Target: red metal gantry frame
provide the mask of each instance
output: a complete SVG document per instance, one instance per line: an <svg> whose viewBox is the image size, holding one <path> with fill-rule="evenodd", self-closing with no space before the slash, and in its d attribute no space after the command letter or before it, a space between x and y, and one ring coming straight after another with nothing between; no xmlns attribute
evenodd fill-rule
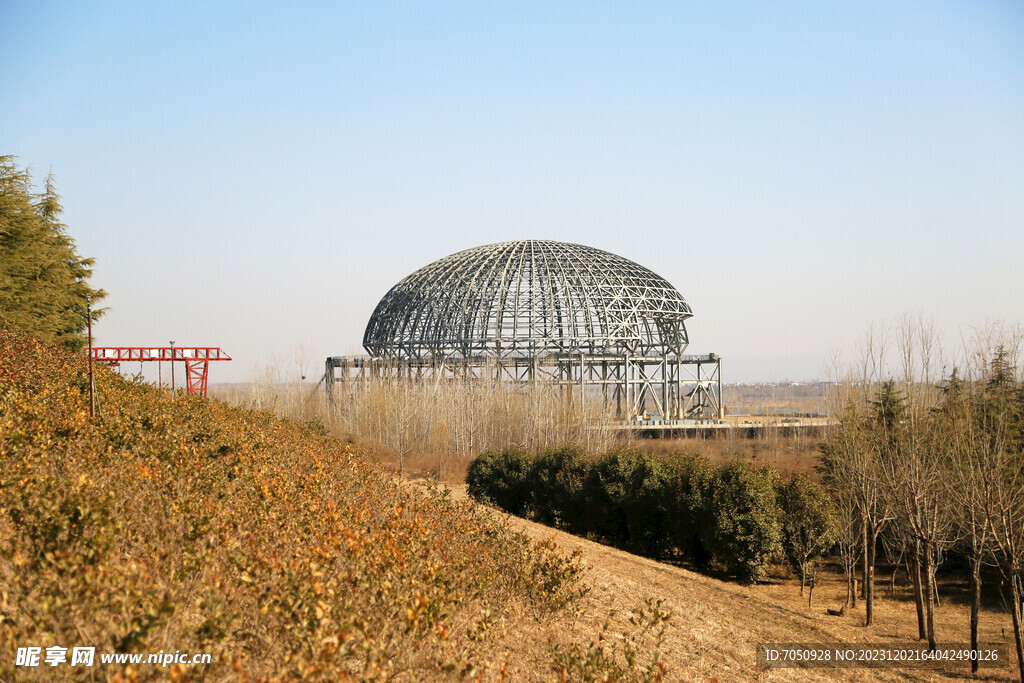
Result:
<svg viewBox="0 0 1024 683"><path fill-rule="evenodd" d="M211 361L231 361L230 357L220 347L92 347L91 352L93 361L106 363L113 368L124 362L169 361L167 362L184 361L186 366L187 391L188 395L199 394L206 398L207 394L208 364Z"/></svg>

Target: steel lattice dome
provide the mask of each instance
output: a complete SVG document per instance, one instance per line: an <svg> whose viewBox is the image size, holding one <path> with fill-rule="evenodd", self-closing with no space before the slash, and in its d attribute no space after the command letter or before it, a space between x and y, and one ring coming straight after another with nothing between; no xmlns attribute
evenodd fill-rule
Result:
<svg viewBox="0 0 1024 683"><path fill-rule="evenodd" d="M688 303L668 281L637 263L611 253L583 245L551 241L525 240L492 244L461 251L427 265L396 284L379 302L366 328L363 345L372 356L422 358L519 357L573 354L601 355L605 354L680 355L688 344L684 321L693 314Z"/></svg>

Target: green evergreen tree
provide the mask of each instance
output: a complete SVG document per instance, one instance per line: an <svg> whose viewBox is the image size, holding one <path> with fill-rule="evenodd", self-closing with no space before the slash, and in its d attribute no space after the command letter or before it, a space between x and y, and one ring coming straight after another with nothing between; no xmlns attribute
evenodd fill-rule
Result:
<svg viewBox="0 0 1024 683"><path fill-rule="evenodd" d="M874 418L877 426L880 430L882 439L892 446L898 438L898 432L906 417L907 410L905 397L893 379L889 379L881 387L877 399L872 402L874 410Z"/></svg>
<svg viewBox="0 0 1024 683"><path fill-rule="evenodd" d="M763 578L769 570L772 559L782 553L782 516L776 494L777 471L766 467L755 467L741 460L734 460L717 468L714 476L709 484L706 500L710 503L704 531L704 546L710 550L712 557L744 583L752 583Z"/></svg>
<svg viewBox="0 0 1024 683"><path fill-rule="evenodd" d="M87 281L92 274L93 260L77 256L75 243L60 219L63 211L52 175L48 176L42 193L34 194L29 171L17 167L13 156L0 156L0 323L15 326L46 341L60 343L77 350L86 344L87 302L94 304L106 296L104 291L90 287ZM93 320L103 314L104 310L93 308Z"/></svg>
<svg viewBox="0 0 1024 683"><path fill-rule="evenodd" d="M805 475L798 474L778 487L778 498L782 516L782 546L786 559L801 580L801 594L808 583L814 584L817 564L823 555L828 552L837 539L837 527L835 506L826 489Z"/></svg>

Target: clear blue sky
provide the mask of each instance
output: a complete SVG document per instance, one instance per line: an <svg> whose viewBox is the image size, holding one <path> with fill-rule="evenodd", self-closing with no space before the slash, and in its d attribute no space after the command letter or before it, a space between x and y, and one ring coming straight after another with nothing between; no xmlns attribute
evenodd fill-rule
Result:
<svg viewBox="0 0 1024 683"><path fill-rule="evenodd" d="M525 238L577 241L629 257L671 280L694 307L690 350L724 355L726 380L815 377L832 349L848 347L871 324L908 312L930 316L951 336L991 319L1024 321L1024 3L1007 1L738 3L364 2L355 3L55 2L1 0L0 5L0 153L16 154L40 179L53 170L81 253L97 260L94 282L109 291L110 314L96 327L100 344L220 344L237 360L215 368L211 381L240 380L271 359L293 367L300 344L315 367L329 354L359 353L364 324L379 298L404 275L448 253L489 242Z"/></svg>

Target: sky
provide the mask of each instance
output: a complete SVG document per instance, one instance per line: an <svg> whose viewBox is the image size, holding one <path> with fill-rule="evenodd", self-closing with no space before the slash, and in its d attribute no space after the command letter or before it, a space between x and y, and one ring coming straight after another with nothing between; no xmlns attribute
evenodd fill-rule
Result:
<svg viewBox="0 0 1024 683"><path fill-rule="evenodd" d="M378 300L401 278L428 263L464 248L513 239L550 239L585 244L622 255L667 278L691 304L690 352L720 354L725 382L820 379L831 355L851 348L870 327L906 315L925 316L953 340L990 321L1024 322L1024 291L1019 266L1024 249L1024 2L693 2L60 2L0 0L0 154L14 154L39 182L52 170L79 253L97 260L92 283L107 290L109 312L95 327L98 345L221 345L235 360L212 367L210 382L243 382L273 365L285 375L318 373L326 356L360 353L363 329Z"/></svg>

